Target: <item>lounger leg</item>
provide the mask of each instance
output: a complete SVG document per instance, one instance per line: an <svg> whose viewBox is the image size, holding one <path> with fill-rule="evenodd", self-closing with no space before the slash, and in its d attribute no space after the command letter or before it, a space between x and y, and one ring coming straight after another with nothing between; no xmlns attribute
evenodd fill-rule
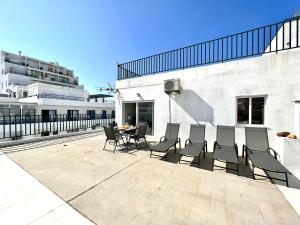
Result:
<svg viewBox="0 0 300 225"><path fill-rule="evenodd" d="M240 175L239 172L239 164L237 164L237 175L239 176Z"/></svg>
<svg viewBox="0 0 300 225"><path fill-rule="evenodd" d="M127 144L125 144L124 140L122 139L124 138L121 139L125 148L126 150L127 148ZM120 143L119 142L119 144L120 144Z"/></svg>
<svg viewBox="0 0 300 225"><path fill-rule="evenodd" d="M286 181L286 186L289 187L288 179L288 175L289 174L285 173Z"/></svg>
<svg viewBox="0 0 300 225"><path fill-rule="evenodd" d="M246 157L245 164L248 165L248 155L246 151Z"/></svg>
<svg viewBox="0 0 300 225"><path fill-rule="evenodd" d="M253 167L253 178L255 181L255 167Z"/></svg>
<svg viewBox="0 0 300 225"><path fill-rule="evenodd" d="M200 168L200 155L199 153L198 160L198 168ZM205 157L205 156L204 155L204 157Z"/></svg>
<svg viewBox="0 0 300 225"><path fill-rule="evenodd" d="M115 153L115 152L117 145L118 142L116 141L114 145L114 149L113 153Z"/></svg>
<svg viewBox="0 0 300 225"><path fill-rule="evenodd" d="M180 153L179 155L179 165L181 163L181 159L182 155Z"/></svg>
<svg viewBox="0 0 300 225"><path fill-rule="evenodd" d="M150 157L151 159L152 151L151 149Z"/></svg>
<svg viewBox="0 0 300 225"><path fill-rule="evenodd" d="M212 172L214 169L214 158L212 161Z"/></svg>
<svg viewBox="0 0 300 225"><path fill-rule="evenodd" d="M104 151L108 140L107 141L106 139L105 144L103 148L103 152Z"/></svg>
<svg viewBox="0 0 300 225"><path fill-rule="evenodd" d="M179 139L179 149L181 152L181 139Z"/></svg>
<svg viewBox="0 0 300 225"><path fill-rule="evenodd" d="M138 140L134 139L136 148L138 149L138 146L137 141Z"/></svg>

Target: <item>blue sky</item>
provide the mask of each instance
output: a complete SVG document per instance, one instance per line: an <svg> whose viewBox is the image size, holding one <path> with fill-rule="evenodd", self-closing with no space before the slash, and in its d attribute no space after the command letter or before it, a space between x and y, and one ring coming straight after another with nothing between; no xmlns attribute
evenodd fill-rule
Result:
<svg viewBox="0 0 300 225"><path fill-rule="evenodd" d="M165 51L223 36L280 21L293 16L296 12L300 12L300 0L215 0L122 0L48 0L15 0L7 1L1 0L0 48L7 51L16 52L20 50L26 55L49 61L57 61L62 65L74 69L75 75L79 76L80 82L92 93L97 93L96 86L106 86L107 82L114 83L117 77L116 64Z"/></svg>

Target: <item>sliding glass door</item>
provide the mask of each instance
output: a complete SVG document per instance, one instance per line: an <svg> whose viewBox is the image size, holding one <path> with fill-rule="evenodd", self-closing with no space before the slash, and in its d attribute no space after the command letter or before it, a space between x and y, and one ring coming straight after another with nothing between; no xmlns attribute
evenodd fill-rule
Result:
<svg viewBox="0 0 300 225"><path fill-rule="evenodd" d="M154 115L154 102L129 102L123 104L124 113L123 116L123 123L127 123L130 125L134 125L134 126L140 123L143 123L148 125L147 135L153 135Z"/></svg>
<svg viewBox="0 0 300 225"><path fill-rule="evenodd" d="M154 103L152 102L140 102L136 105L138 105L138 110L137 108L138 114L138 123L144 123L148 125L147 135L153 135L153 116L154 106L153 108Z"/></svg>

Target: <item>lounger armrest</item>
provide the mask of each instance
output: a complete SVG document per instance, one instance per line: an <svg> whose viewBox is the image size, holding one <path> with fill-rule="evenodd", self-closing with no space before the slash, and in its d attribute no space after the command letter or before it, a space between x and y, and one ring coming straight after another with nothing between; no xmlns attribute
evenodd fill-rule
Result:
<svg viewBox="0 0 300 225"><path fill-rule="evenodd" d="M252 153L254 152L245 145L243 145L243 151L245 151L246 155L250 153Z"/></svg>
<svg viewBox="0 0 300 225"><path fill-rule="evenodd" d="M238 146L235 142L235 148L237 156L238 156Z"/></svg>
<svg viewBox="0 0 300 225"><path fill-rule="evenodd" d="M185 146L190 145L191 144L191 140L189 139L188 138L185 142Z"/></svg>
<svg viewBox="0 0 300 225"><path fill-rule="evenodd" d="M214 140L214 144L213 151L214 152L216 147L219 146L216 140L215 142Z"/></svg>
<svg viewBox="0 0 300 225"><path fill-rule="evenodd" d="M272 151L274 155L270 154L277 160L279 158L277 156L281 157L280 156L273 148L270 147L268 148Z"/></svg>
<svg viewBox="0 0 300 225"><path fill-rule="evenodd" d="M165 136L162 136L160 139L160 143L163 142L167 141L166 140Z"/></svg>
<svg viewBox="0 0 300 225"><path fill-rule="evenodd" d="M242 157L246 156L244 155L247 154L246 149L247 148L245 144L243 144L242 149Z"/></svg>
<svg viewBox="0 0 300 225"><path fill-rule="evenodd" d="M181 149L181 139L178 137L176 141L176 144L179 143L179 149Z"/></svg>
<svg viewBox="0 0 300 225"><path fill-rule="evenodd" d="M207 154L207 141L205 139L204 142L203 148Z"/></svg>

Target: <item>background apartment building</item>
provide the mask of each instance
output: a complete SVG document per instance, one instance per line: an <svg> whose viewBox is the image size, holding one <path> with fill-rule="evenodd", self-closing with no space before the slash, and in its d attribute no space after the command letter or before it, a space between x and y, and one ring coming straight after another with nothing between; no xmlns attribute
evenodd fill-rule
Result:
<svg viewBox="0 0 300 225"><path fill-rule="evenodd" d="M18 55L4 51L1 51L0 58L0 116L17 115L34 115L77 114L97 114L110 115L114 116L114 101L105 100L111 95L91 95L85 90L83 85L79 85L79 81L78 77L74 76L74 71L58 64L58 63L49 62L22 55L20 51Z"/></svg>

